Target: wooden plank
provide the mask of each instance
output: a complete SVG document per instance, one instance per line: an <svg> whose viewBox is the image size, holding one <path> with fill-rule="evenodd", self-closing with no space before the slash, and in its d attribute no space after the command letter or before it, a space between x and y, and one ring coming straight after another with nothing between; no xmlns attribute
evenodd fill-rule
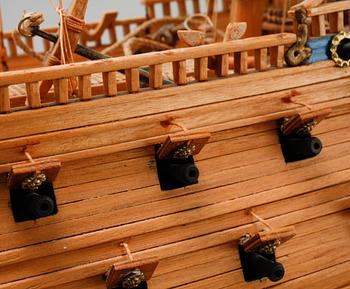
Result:
<svg viewBox="0 0 350 289"><path fill-rule="evenodd" d="M136 68L130 68L132 69L127 69L125 72L127 85L128 91L131 93L135 93L139 91L140 90L139 75L139 70Z"/></svg>
<svg viewBox="0 0 350 289"><path fill-rule="evenodd" d="M4 87L0 87L0 113L7 113L11 112L11 108L9 92L9 87L7 86L2 86Z"/></svg>
<svg viewBox="0 0 350 289"><path fill-rule="evenodd" d="M187 84L187 78L186 65L186 61L176 61L172 63L173 67L173 72L174 82L178 85L183 85Z"/></svg>
<svg viewBox="0 0 350 289"><path fill-rule="evenodd" d="M308 15L311 16L315 16L333 13L336 12L338 12L346 10L350 10L350 3L347 1L336 1L338 2L333 2L324 4L317 7L310 8L308 12Z"/></svg>
<svg viewBox="0 0 350 289"><path fill-rule="evenodd" d="M178 5L179 15L183 17L187 16L187 12L185 0L177 0Z"/></svg>
<svg viewBox="0 0 350 289"><path fill-rule="evenodd" d="M337 33L344 29L344 13L342 10L341 12L333 13L328 15L329 23L330 33Z"/></svg>
<svg viewBox="0 0 350 289"><path fill-rule="evenodd" d="M91 89L91 75L86 75L78 77L78 96L80 99L81 100L89 100L92 98Z"/></svg>
<svg viewBox="0 0 350 289"><path fill-rule="evenodd" d="M56 79L58 80L54 80L54 93L56 100L57 103L60 104L64 104L68 103L69 99L69 91L68 87L69 81L68 79Z"/></svg>
<svg viewBox="0 0 350 289"><path fill-rule="evenodd" d="M41 99L40 95L39 84L38 82L33 82L35 83L27 83L26 86L26 90L28 99L28 103L31 108L37 108L41 107Z"/></svg>
<svg viewBox="0 0 350 289"><path fill-rule="evenodd" d="M49 286L53 286L92 276L101 274L107 265L117 262L122 259L118 257L105 260L85 265L71 268L47 274L5 284L0 285L0 288L14 288L15 285L18 288L28 288L24 286L38 286L38 288L46 288ZM170 257L182 253L182 254L225 243L230 241L238 237L240 233L248 228L245 227L240 230L232 229L181 242L167 246L155 248L154 250L148 250L145 252L136 253L135 256L146 258L152 254L156 254L164 258ZM314 248L307 250L308 254L304 252L298 252L299 257L303 256L307 258L313 258L315 254L323 253L325 249L329 248L329 243L318 248ZM276 217L280 221L290 219L290 216ZM298 214L306 213L304 211L299 211ZM339 240L336 240L336 244L339 244ZM325 262L329 257L324 258ZM341 254L340 250L336 251ZM296 260L300 260L298 257Z"/></svg>
<svg viewBox="0 0 350 289"><path fill-rule="evenodd" d="M270 61L272 66L274 66L278 68L282 68L284 65L284 56L285 50L284 46L274 46L276 47L272 47L270 51L271 51L271 57Z"/></svg>
<svg viewBox="0 0 350 289"><path fill-rule="evenodd" d="M206 81L208 78L208 58L206 57L202 58L195 58L194 61L194 75L196 80L199 81Z"/></svg>
<svg viewBox="0 0 350 289"><path fill-rule="evenodd" d="M318 18L319 32L319 36L322 36L320 37L326 36L326 24L325 15L319 15Z"/></svg>
<svg viewBox="0 0 350 289"><path fill-rule="evenodd" d="M152 65L151 67L150 65L149 76L149 84L151 88L157 89L161 88L163 84L162 65Z"/></svg>
<svg viewBox="0 0 350 289"><path fill-rule="evenodd" d="M255 114L263 114L266 121L266 113L269 113L280 110L282 106L286 106L280 101L280 97L284 96L286 92L280 92L282 94L266 96L268 97L259 96L259 100L256 98L248 99L247 101L233 102L231 104L235 106L234 111L237 111L238 115L233 117L240 122L245 118L255 116ZM331 88L329 83L314 87L308 87L300 92L307 94L312 91L318 90L311 96L312 98L311 102L309 96L304 100L311 104L314 98L320 102L335 96L341 98L345 96L342 86L346 87L346 80L342 80L338 83L334 83L335 90ZM98 142L101 146L100 133L107 133L111 130L116 131L116 134L105 139L105 145L109 145L111 143L119 143L121 137L117 132L118 128L121 124L113 124L109 125L103 125L97 130L94 128L83 128L73 132L69 132L69 138L87 136L89 136L89 142L91 142L91 132L93 131L95 135L94 137L98 139ZM227 104L214 104L210 114L213 119L204 119L198 120L198 125L206 126L207 125L213 125L216 121L220 122L220 120L227 121L232 121L232 109L227 106ZM21 139L24 143L29 140L42 142L55 139L56 144L61 140L64 142L67 141L66 136L67 132L58 132L60 133L49 134L45 134L27 139ZM196 118L206 113L209 106L202 109L197 108L193 110L199 112L190 116L183 115L185 125L191 128L191 125ZM151 136L148 130L146 135L142 128L142 126L146 124L142 121L132 121L128 121L130 129L134 124L136 128L140 133L137 138ZM164 132L164 128L161 126L156 126L153 132L161 136L156 139L150 139L149 145L165 139ZM125 106L116 112L120 117L125 109L132 111L134 105L131 101L129 106ZM124 140L125 142L132 141L135 135L126 135ZM239 89L232 87L231 93L237 97L239 94ZM196 102L196 97L200 96L197 90L197 94L193 93L193 106ZM249 115L253 112L249 108L252 104L257 109L253 115ZM84 116L79 109L79 114L81 121ZM158 116L153 122L151 118L149 123L157 123ZM154 103L156 108L157 100L153 102L149 100L148 104ZM169 101L166 105L170 105L174 106L169 98ZM278 118L273 113L271 120ZM100 150L107 154L106 147ZM291 105L291 113L294 109L294 105ZM86 158L88 152L84 151ZM36 114L36 119L39 119L38 115ZM16 140L11 143L18 143ZM259 87L254 87L254 89L259 89ZM222 113L227 110L227 114ZM242 83L240 88L244 87ZM331 89L327 92L325 89ZM189 100L186 94L187 102ZM237 95L233 94L237 91ZM266 110L268 109L272 109L272 111ZM287 112L284 116L288 116ZM10 129L7 133L11 133ZM7 147L11 147L10 143ZM65 148L65 152L67 152L67 148ZM229 88L229 85L224 88ZM10 122L6 126L11 124ZM60 121L57 125L61 123Z"/></svg>
<svg viewBox="0 0 350 289"><path fill-rule="evenodd" d="M117 95L117 73L114 71L110 72L107 72L103 73L103 82L106 96L113 96Z"/></svg>

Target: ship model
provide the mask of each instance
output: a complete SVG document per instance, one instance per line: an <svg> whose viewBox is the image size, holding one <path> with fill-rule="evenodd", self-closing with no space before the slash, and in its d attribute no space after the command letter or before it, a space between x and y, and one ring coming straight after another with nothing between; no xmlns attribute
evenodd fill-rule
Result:
<svg viewBox="0 0 350 289"><path fill-rule="evenodd" d="M350 36L349 31L350 1L328 1L316 0L294 1L227 0L202 2L198 0L144 0L145 17L121 20L117 12L107 12L99 23L84 23L84 16L89 4L87 0L72 0L68 8L56 2L60 21L58 27L42 29L45 16L40 11L28 12L20 19L14 31L0 33L0 209L0 289L93 289L150 288L154 289L255 288L350 288L349 210L350 200Z"/></svg>

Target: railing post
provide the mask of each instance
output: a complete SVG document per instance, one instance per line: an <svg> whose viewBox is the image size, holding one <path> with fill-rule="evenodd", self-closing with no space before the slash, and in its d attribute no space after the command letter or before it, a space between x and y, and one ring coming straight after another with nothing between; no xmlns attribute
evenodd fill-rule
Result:
<svg viewBox="0 0 350 289"><path fill-rule="evenodd" d="M337 33L342 30L343 30L344 26L344 13L345 12L342 11L338 12L332 13L328 15L330 28L330 32L333 33Z"/></svg>
<svg viewBox="0 0 350 289"><path fill-rule="evenodd" d="M91 87L91 75L84 75L78 77L78 96L80 99L81 100L89 100L92 98Z"/></svg>
<svg viewBox="0 0 350 289"><path fill-rule="evenodd" d="M2 86L4 87L0 87L0 113L7 113L11 112L11 106L10 102L9 87L7 86Z"/></svg>
<svg viewBox="0 0 350 289"><path fill-rule="evenodd" d="M283 46L279 45L281 46L276 46L271 48L271 59L270 61L272 66L274 66L278 68L282 68L284 64L284 56L285 50L284 46Z"/></svg>
<svg viewBox="0 0 350 289"><path fill-rule="evenodd" d="M162 87L163 81L162 68L162 64L157 64L159 65L152 65L150 66L149 77L149 85L151 88L158 89Z"/></svg>
<svg viewBox="0 0 350 289"><path fill-rule="evenodd" d="M267 59L267 48L263 48L255 50L255 69L258 71L266 71L267 69L267 64L268 66Z"/></svg>
<svg viewBox="0 0 350 289"><path fill-rule="evenodd" d="M147 3L147 9L146 7L147 13L148 18L153 19L151 18L155 18L155 8L153 3L149 3L148 5Z"/></svg>
<svg viewBox="0 0 350 289"><path fill-rule="evenodd" d="M187 78L186 65L186 61L176 61L172 63L173 67L173 74L174 82L178 85L183 85L187 84Z"/></svg>
<svg viewBox="0 0 350 289"><path fill-rule="evenodd" d="M113 96L117 95L117 73L114 71L110 72L105 72L101 75L103 75L103 81L105 92L107 96Z"/></svg>
<svg viewBox="0 0 350 289"><path fill-rule="evenodd" d="M248 71L248 53L245 51L241 52L238 52L234 53L234 69L235 73L242 74L246 74Z"/></svg>
<svg viewBox="0 0 350 289"><path fill-rule="evenodd" d="M138 92L140 88L139 75L139 70L136 68L130 68L132 69L127 69L125 70L126 80L127 86L129 93L134 93Z"/></svg>
<svg viewBox="0 0 350 289"><path fill-rule="evenodd" d="M41 99L40 94L39 83L37 82L33 82L35 83L26 83L26 90L28 99L28 103L31 108L40 108L41 106Z"/></svg>
<svg viewBox="0 0 350 289"><path fill-rule="evenodd" d="M163 12L163 16L171 16L171 11L170 2L163 2L162 5Z"/></svg>
<svg viewBox="0 0 350 289"><path fill-rule="evenodd" d="M207 57L203 57L201 58L197 58L193 61L195 62L194 71L195 79L198 81L206 81L208 78L208 59Z"/></svg>
<svg viewBox="0 0 350 289"><path fill-rule="evenodd" d="M229 70L229 54L225 54L223 55L219 55L214 58L216 58L215 63L216 67L215 72L217 76L222 77L228 76Z"/></svg>
<svg viewBox="0 0 350 289"><path fill-rule="evenodd" d="M69 97L69 91L68 86L69 80L67 79L56 79L58 80L54 80L54 93L56 100L56 102L60 104L64 104L68 103Z"/></svg>
<svg viewBox="0 0 350 289"><path fill-rule="evenodd" d="M187 16L187 12L185 0L177 0L179 12L179 15L183 17L186 16Z"/></svg>

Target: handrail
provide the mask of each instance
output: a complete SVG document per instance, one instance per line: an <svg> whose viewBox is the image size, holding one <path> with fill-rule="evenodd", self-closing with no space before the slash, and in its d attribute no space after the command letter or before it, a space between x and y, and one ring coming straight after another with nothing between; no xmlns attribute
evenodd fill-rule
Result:
<svg viewBox="0 0 350 289"><path fill-rule="evenodd" d="M32 69L6 72L0 73L0 86L6 86L21 83L29 83L39 81L73 77L102 72L107 72L160 64L191 59L220 55L271 47L276 46L289 45L293 44L296 40L295 34L289 33L276 34L249 38L222 43L218 43L210 44L198 47L181 48L158 52L153 52L139 55L125 56L103 60L83 62L57 66L36 68Z"/></svg>
<svg viewBox="0 0 350 289"><path fill-rule="evenodd" d="M125 70L127 91L133 93L140 91L139 74L139 67L149 67L149 87L155 89L162 89L163 81L162 64L167 63L173 64L173 80L176 85L186 85L188 81L186 68L187 60L194 60L194 80L199 81L208 81L208 70L214 70L216 77L227 77L229 73L229 56L234 54L234 73L238 75L248 73L248 51L255 51L255 71L265 71L270 67L283 68L285 47L295 43L297 35L289 33L282 33L233 41L210 44L197 47L182 48L159 52L155 52L138 55L126 56L95 61L83 62L64 65L38 68L0 73L0 113L11 113L15 106L11 99L10 90L10 85L25 84L27 93L25 102L29 105L20 109L32 109L42 107L42 103L46 99L41 97L39 89L39 81L50 80L54 82L54 99L49 100L57 104L66 104L70 102L68 86L68 79L72 77L78 77L78 96L81 101L91 100L96 95L92 95L91 76L98 73L103 75L103 84L102 93L106 96L114 96L118 94L117 76L116 71Z"/></svg>
<svg viewBox="0 0 350 289"><path fill-rule="evenodd" d="M350 1L340 1L338 2L327 3L322 5L321 5L318 7L310 8L308 11L308 15L311 16L317 16L322 15L339 12L346 10L350 10Z"/></svg>

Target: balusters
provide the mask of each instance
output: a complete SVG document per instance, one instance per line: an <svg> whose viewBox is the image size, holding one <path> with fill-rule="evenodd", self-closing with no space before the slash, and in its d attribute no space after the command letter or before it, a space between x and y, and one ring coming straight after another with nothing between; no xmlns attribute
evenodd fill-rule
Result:
<svg viewBox="0 0 350 289"><path fill-rule="evenodd" d="M11 112L11 106L10 102L9 87L7 86L2 86L4 87L0 87L0 113L7 113Z"/></svg>
<svg viewBox="0 0 350 289"><path fill-rule="evenodd" d="M261 48L263 49L259 49L255 50L255 66L256 70L261 71L266 71L267 69L268 63L267 59L268 59L267 55L268 53L267 48Z"/></svg>
<svg viewBox="0 0 350 289"><path fill-rule="evenodd" d="M56 101L59 104L64 104L68 103L69 98L69 94L68 79L56 79L58 80L54 80L54 93Z"/></svg>
<svg viewBox="0 0 350 289"><path fill-rule="evenodd" d="M220 55L216 56L216 60L215 63L216 67L215 68L215 72L217 76L222 77L228 76L229 70L229 54L223 54L225 55Z"/></svg>
<svg viewBox="0 0 350 289"><path fill-rule="evenodd" d="M40 108L41 106L40 87L38 82L34 82L32 83L26 83L26 89L29 107L32 108Z"/></svg>
<svg viewBox="0 0 350 289"><path fill-rule="evenodd" d="M248 53L245 51L241 52L235 52L234 55L234 67L235 73L242 74L246 74L248 71Z"/></svg>
<svg viewBox="0 0 350 289"><path fill-rule="evenodd" d="M162 64L157 64L159 65L152 65L150 66L149 77L149 84L151 88L157 89L161 88L163 83L162 68Z"/></svg>
<svg viewBox="0 0 350 289"><path fill-rule="evenodd" d="M330 33L337 33L342 30L344 29L344 12L342 11L338 12L336 12L328 15L330 28Z"/></svg>
<svg viewBox="0 0 350 289"><path fill-rule="evenodd" d="M78 96L80 99L81 100L89 100L92 98L91 87L91 75L84 75L78 77Z"/></svg>
<svg viewBox="0 0 350 289"><path fill-rule="evenodd" d="M155 17L155 8L153 3L148 3L147 6L146 11L147 9L147 15L148 19L156 18Z"/></svg>
<svg viewBox="0 0 350 289"><path fill-rule="evenodd" d="M192 0L193 8L194 13L200 13L200 1L198 0Z"/></svg>
<svg viewBox="0 0 350 289"><path fill-rule="evenodd" d="M106 72L102 74L103 76L103 81L105 92L107 96L113 96L117 95L117 73L114 71L110 72Z"/></svg>
<svg viewBox="0 0 350 289"><path fill-rule="evenodd" d="M139 70L136 68L132 68L130 69L126 69L125 71L127 87L129 93L134 93L138 92L140 88L139 75Z"/></svg>
<svg viewBox="0 0 350 289"><path fill-rule="evenodd" d="M178 5L179 15L183 17L187 16L187 12L185 0L179 0L177 1Z"/></svg>
<svg viewBox="0 0 350 289"><path fill-rule="evenodd" d="M13 38L14 37L11 37L7 39L9 44L10 52L10 57L16 57L18 55L17 52L17 47L15 42Z"/></svg>
<svg viewBox="0 0 350 289"><path fill-rule="evenodd" d="M203 57L201 58L197 58L193 61L195 62L194 71L195 79L198 81L206 81L208 78L208 59L207 57Z"/></svg>
<svg viewBox="0 0 350 289"><path fill-rule="evenodd" d="M183 85L187 84L187 78L186 65L186 61L175 61L177 62L173 62L173 74L174 82L178 85Z"/></svg>
<svg viewBox="0 0 350 289"><path fill-rule="evenodd" d="M126 23L122 25L123 29L123 32L124 36L128 35L130 32L130 27L128 23Z"/></svg>
<svg viewBox="0 0 350 289"><path fill-rule="evenodd" d="M163 16L171 16L171 11L170 2L163 2L162 5L163 12Z"/></svg>
<svg viewBox="0 0 350 289"><path fill-rule="evenodd" d="M271 55L270 55L271 57L270 61L272 66L274 66L278 68L282 68L284 64L284 56L285 50L284 46L274 46L276 47L272 47L270 51Z"/></svg>

